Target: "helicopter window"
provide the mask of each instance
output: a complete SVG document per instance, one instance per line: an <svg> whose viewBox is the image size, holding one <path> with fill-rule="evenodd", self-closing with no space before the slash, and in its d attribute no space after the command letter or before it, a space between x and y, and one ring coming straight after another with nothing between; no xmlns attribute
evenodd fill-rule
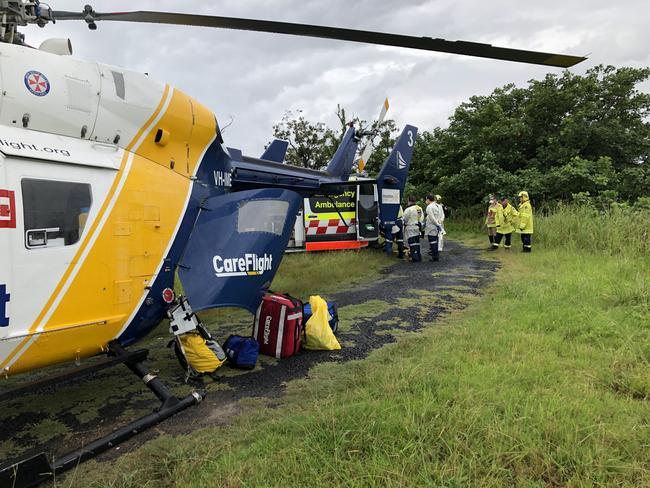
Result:
<svg viewBox="0 0 650 488"><path fill-rule="evenodd" d="M78 241L83 232L92 201L90 184L32 179L23 179L21 183L23 203L25 234L25 246L29 249L66 246L74 244Z"/></svg>
<svg viewBox="0 0 650 488"><path fill-rule="evenodd" d="M288 213L289 203L285 201L273 200L251 200L240 205L238 213L238 232L242 233L249 232L265 232L280 235L282 234Z"/></svg>

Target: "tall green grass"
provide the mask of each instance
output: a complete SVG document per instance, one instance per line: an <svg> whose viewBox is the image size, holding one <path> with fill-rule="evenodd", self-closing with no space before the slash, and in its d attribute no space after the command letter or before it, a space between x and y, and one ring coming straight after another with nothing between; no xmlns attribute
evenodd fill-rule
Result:
<svg viewBox="0 0 650 488"><path fill-rule="evenodd" d="M535 241L546 247L574 251L584 251L628 258L641 257L647 258L650 251L650 210L619 208L613 207L605 211L600 211L587 206L569 206L561 205L538 220L534 237Z"/></svg>
<svg viewBox="0 0 650 488"><path fill-rule="evenodd" d="M560 204L553 208L546 207L534 215L535 228L533 237L534 247L542 246L547 249L555 249L559 251L584 252L595 253L628 258L649 256L650 252L650 210L644 209L612 207L606 210L598 210L589 206ZM446 225L450 238L455 234L466 234L487 233L483 218L467 212L456 212L455 216L447 220ZM512 239L519 240L518 236L515 232Z"/></svg>
<svg viewBox="0 0 650 488"><path fill-rule="evenodd" d="M321 364L311 370L309 379L291 382L280 409L253 409L229 427L208 429L177 438L161 437L111 466L92 464L76 475L74 486L147 487L170 486L451 486L650 486L650 267L642 240L648 227L647 215L598 214L582 209L564 208L549 216L539 215L536 224L539 234L532 254L500 251L489 254L501 260L501 271L493 286L467 309L372 353L364 362ZM629 240L616 246L594 244L601 235ZM620 228L603 231L603 223ZM567 224L582 232L569 232Z"/></svg>

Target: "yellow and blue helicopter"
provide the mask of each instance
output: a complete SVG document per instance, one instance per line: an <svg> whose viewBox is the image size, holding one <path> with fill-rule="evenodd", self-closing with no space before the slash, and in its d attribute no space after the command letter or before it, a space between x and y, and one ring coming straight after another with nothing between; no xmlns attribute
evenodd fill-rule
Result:
<svg viewBox="0 0 650 488"><path fill-rule="evenodd" d="M247 30L344 40L563 67L583 61L582 57L503 48L485 44L262 20L147 11L100 13L87 6L80 12L56 11L38 1L17 0L0 3L0 374L5 377L47 366L107 353L115 360L126 363L162 400L162 409L76 452L53 462L43 455L0 469L0 481L26 487L68 468L201 399L198 392L178 400L125 347L137 342L160 323L176 300L173 290L174 276L178 273L189 303L195 311L225 306L255 310L278 268L302 199L307 196L339 194L348 182L361 134L350 126L327 168L321 172L283 165L282 144L272 145L262 158L253 158L225 145L217 120L210 110L179 90L130 70L72 58L69 40L47 40L37 49L28 46L18 28L32 23L42 27L54 21L81 20L94 30L100 21L142 22ZM392 196L382 204L380 225L390 228L395 220L418 129L405 126L377 182L378 190Z"/></svg>

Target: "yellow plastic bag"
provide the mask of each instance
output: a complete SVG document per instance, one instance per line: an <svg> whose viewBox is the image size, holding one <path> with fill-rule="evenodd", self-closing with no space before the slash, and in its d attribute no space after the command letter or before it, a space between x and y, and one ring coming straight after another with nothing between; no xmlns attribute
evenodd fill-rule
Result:
<svg viewBox="0 0 650 488"><path fill-rule="evenodd" d="M197 373L212 373L224 363L226 359L224 354L219 345L211 341L206 341L202 336L197 333L189 333L179 336L182 346L183 352L188 363Z"/></svg>
<svg viewBox="0 0 650 488"><path fill-rule="evenodd" d="M311 350L340 350L341 347L330 327L329 322L329 313L326 301L319 296L310 296L309 302L311 307L312 315L305 325L305 335L304 348Z"/></svg>

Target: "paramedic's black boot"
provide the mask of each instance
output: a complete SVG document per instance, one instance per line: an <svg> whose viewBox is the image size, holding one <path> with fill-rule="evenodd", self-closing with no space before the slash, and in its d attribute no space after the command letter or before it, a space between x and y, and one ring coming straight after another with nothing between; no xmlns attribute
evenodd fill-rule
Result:
<svg viewBox="0 0 650 488"><path fill-rule="evenodd" d="M438 235L434 236L430 235L428 236L429 244L429 253L431 257L431 261L435 261L434 262L439 260L439 247L438 249L439 241L439 237Z"/></svg>

